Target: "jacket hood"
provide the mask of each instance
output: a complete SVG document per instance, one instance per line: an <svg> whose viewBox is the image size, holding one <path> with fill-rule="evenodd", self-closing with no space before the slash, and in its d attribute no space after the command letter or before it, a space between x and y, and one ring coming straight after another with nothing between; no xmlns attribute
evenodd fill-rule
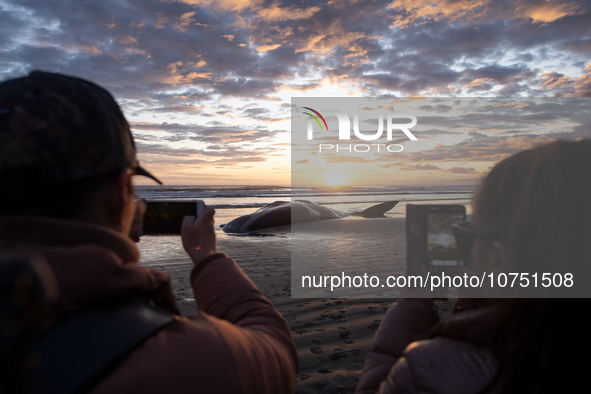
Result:
<svg viewBox="0 0 591 394"><path fill-rule="evenodd" d="M131 239L107 227L82 222L36 217L15 217L0 217L0 248L27 249L39 252L46 258L55 275L60 293L55 306L57 314L80 308L86 304L130 294L135 294L151 300L157 305L178 314L179 310L170 283L170 279L166 273L137 265L140 255L138 249Z"/></svg>

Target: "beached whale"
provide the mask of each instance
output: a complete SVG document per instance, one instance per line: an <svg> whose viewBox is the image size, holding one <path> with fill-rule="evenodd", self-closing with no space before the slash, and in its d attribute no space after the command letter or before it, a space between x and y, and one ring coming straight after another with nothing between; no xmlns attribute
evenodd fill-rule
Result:
<svg viewBox="0 0 591 394"><path fill-rule="evenodd" d="M291 202L281 201L277 201L266 205L251 214L239 217L231 221L223 227L223 231L227 233L246 233L277 226L285 226L294 223L309 222L334 219L339 219L349 216L361 216L367 218L376 218L385 217L383 214L393 208L399 201L391 201L375 205L360 212L345 214L330 208L324 207L307 200L296 200Z"/></svg>

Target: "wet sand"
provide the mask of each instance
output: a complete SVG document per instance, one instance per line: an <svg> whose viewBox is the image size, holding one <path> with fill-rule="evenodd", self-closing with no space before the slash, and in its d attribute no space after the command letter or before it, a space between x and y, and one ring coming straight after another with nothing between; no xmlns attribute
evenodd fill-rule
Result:
<svg viewBox="0 0 591 394"><path fill-rule="evenodd" d="M287 236L229 236L221 233L218 237L218 249L236 260L238 264L283 315L290 325L299 356L300 368L295 392L299 394L308 393L353 393L358 383L370 342L386 311L396 299L376 298L291 298L291 239ZM189 315L197 311L188 277L193 264L183 252L179 237L152 237L142 240L139 246L142 251L141 263L169 273L183 315ZM448 301L435 304L442 316L448 315L452 304ZM403 237L397 241L398 246L405 244ZM404 232L403 221L399 221L400 231Z"/></svg>

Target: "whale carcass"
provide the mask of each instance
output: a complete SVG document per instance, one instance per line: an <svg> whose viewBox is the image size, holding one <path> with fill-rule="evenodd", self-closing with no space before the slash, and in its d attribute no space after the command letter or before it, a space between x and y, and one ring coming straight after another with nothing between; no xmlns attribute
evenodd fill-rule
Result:
<svg viewBox="0 0 591 394"><path fill-rule="evenodd" d="M291 202L277 201L266 205L251 214L247 215L241 216L231 221L223 227L223 231L227 233L245 233L257 231L270 227L290 225L292 223L310 222L334 219L339 219L349 216L361 216L367 218L376 218L385 217L383 214L393 208L399 201L391 201L378 204L359 212L346 214L340 212L333 209L322 206L307 200L295 200Z"/></svg>

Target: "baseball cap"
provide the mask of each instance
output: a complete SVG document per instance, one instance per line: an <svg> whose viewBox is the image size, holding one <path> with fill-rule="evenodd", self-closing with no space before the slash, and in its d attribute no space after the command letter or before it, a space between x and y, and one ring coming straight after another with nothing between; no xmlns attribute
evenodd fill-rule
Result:
<svg viewBox="0 0 591 394"><path fill-rule="evenodd" d="M24 168L36 168L47 183L74 181L128 167L134 170L134 174L148 177L161 184L160 180L140 166L136 158L136 150L129 124L111 94L94 83L78 78L55 73L35 71L24 77L0 83L0 174Z"/></svg>

